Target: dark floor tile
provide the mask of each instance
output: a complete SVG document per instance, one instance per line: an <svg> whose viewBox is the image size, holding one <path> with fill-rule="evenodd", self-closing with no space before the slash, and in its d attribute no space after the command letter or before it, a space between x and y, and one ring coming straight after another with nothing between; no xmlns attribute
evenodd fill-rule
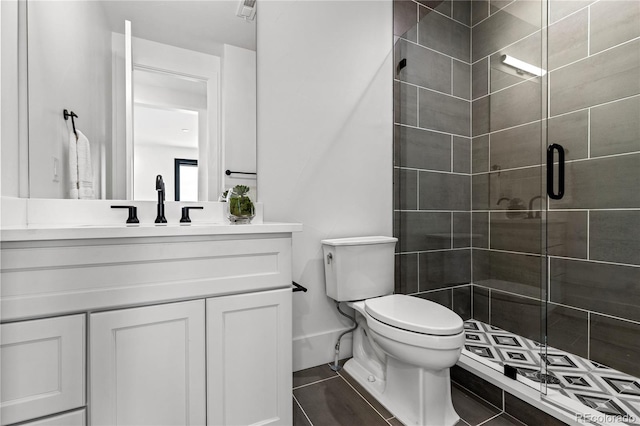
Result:
<svg viewBox="0 0 640 426"><path fill-rule="evenodd" d="M528 404L510 394L505 393L505 411L512 416L521 421L529 425L544 426L556 426L565 425L565 423Z"/></svg>
<svg viewBox="0 0 640 426"><path fill-rule="evenodd" d="M325 364L298 371L293 373L293 386L294 388L332 377L337 377L337 374L331 370L328 364Z"/></svg>
<svg viewBox="0 0 640 426"><path fill-rule="evenodd" d="M293 425L296 426L312 426L311 424L306 417L304 413L294 398L293 403Z"/></svg>
<svg viewBox="0 0 640 426"><path fill-rule="evenodd" d="M355 388L357 392L361 394L366 400L370 404L371 404L380 415L386 419L393 417L393 414L391 413L384 407L366 390L350 375L345 371L341 369L340 374L349 384Z"/></svg>
<svg viewBox="0 0 640 426"><path fill-rule="evenodd" d="M511 425L522 426L524 423L505 413L503 413L498 416L484 423L483 422L483 426L509 426Z"/></svg>
<svg viewBox="0 0 640 426"><path fill-rule="evenodd" d="M459 416L466 422L473 425L476 425L498 414L501 410L482 399L470 393L463 388L453 383L452 388L452 398L454 407Z"/></svg>
<svg viewBox="0 0 640 426"><path fill-rule="evenodd" d="M456 365L451 368L451 380L478 396L487 401L494 406L501 408L503 404L502 399L503 391L498 387Z"/></svg>
<svg viewBox="0 0 640 426"><path fill-rule="evenodd" d="M388 425L386 421L376 413L366 401L344 380L338 379L327 380L313 385L295 389L294 394L314 426L357 425Z"/></svg>
<svg viewBox="0 0 640 426"><path fill-rule="evenodd" d="M592 313L591 316L590 339L590 355L592 360L636 377L640 377L640 365L637 360L640 359L640 341L637 336L640 335L640 324L603 316Z"/></svg>

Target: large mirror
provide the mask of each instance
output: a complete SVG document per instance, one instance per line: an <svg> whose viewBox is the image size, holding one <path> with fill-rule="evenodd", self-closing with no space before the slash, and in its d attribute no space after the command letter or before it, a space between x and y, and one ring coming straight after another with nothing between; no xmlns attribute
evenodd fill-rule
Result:
<svg viewBox="0 0 640 426"><path fill-rule="evenodd" d="M152 200L156 198L155 179L158 174L163 176L167 200L196 201L216 200L223 190L239 183L256 188L256 35L255 0L143 1L87 1L27 0L29 144L29 196L33 198L83 198Z"/></svg>

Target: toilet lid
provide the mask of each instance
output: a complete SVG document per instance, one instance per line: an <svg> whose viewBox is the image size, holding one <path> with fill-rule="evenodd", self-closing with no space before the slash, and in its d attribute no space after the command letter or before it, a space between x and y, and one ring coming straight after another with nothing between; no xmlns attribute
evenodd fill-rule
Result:
<svg viewBox="0 0 640 426"><path fill-rule="evenodd" d="M375 319L391 326L419 333L435 335L454 335L463 331L463 321L458 315L448 308L433 302L416 297L404 295L389 295L365 300L365 309L368 314Z"/></svg>

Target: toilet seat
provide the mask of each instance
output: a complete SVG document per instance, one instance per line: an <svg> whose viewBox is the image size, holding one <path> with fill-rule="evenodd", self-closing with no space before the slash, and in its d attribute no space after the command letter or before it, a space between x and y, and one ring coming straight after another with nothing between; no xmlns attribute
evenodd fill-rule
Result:
<svg viewBox="0 0 640 426"><path fill-rule="evenodd" d="M460 334L463 329L463 321L459 316L449 309L436 303L416 297L397 294L365 300L365 311L372 318L386 325L411 332L436 336L451 336Z"/></svg>

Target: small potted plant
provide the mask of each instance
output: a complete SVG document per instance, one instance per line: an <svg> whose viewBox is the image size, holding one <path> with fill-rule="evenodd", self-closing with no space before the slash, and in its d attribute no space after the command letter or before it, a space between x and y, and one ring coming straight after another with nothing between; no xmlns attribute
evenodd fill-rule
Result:
<svg viewBox="0 0 640 426"><path fill-rule="evenodd" d="M231 223L242 224L246 224L251 222L255 215L255 208L253 203L248 194L250 187L243 185L237 185L227 192L227 216Z"/></svg>

